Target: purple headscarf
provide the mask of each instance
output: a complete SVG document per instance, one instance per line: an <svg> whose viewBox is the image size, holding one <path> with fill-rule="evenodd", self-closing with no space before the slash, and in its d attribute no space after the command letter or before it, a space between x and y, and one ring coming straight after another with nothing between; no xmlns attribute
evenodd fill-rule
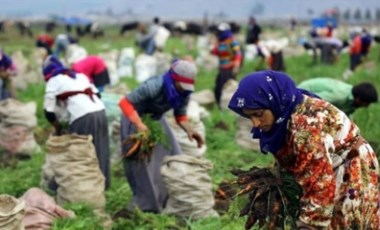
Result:
<svg viewBox="0 0 380 230"><path fill-rule="evenodd" d="M223 41L232 37L233 35L232 31L229 29L227 29L223 31L218 31L217 36L219 40L219 41Z"/></svg>
<svg viewBox="0 0 380 230"><path fill-rule="evenodd" d="M75 72L65 67L64 66L59 60L58 58L52 55L51 55L46 58L46 59L43 66L43 73L45 80L46 81L47 81L51 78L56 76L60 74L65 74L71 77L72 78L76 78Z"/></svg>
<svg viewBox="0 0 380 230"><path fill-rule="evenodd" d="M6 55L1 51L3 50L0 50L0 69L7 70L7 69L12 67L12 62L11 58Z"/></svg>
<svg viewBox="0 0 380 230"><path fill-rule="evenodd" d="M248 75L240 81L238 88L232 97L229 103L229 108L240 115L246 117L242 109L267 109L271 110L275 118L274 126L267 133L257 128L252 128L253 138L259 138L261 151L264 153L270 152L275 155L285 142L287 130L287 123L294 109L303 99L303 94L308 92L296 88L294 81L287 75L283 73L274 71L260 71Z"/></svg>

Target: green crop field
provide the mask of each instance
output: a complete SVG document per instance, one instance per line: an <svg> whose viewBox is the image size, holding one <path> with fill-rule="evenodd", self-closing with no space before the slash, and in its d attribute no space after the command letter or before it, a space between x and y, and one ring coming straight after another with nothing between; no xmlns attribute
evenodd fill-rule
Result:
<svg viewBox="0 0 380 230"><path fill-rule="evenodd" d="M235 143L235 115L229 112L222 112L214 106L210 111L211 116L204 121L206 128L207 159L211 160L214 166L211 175L213 182L213 189L217 188L219 183L234 178L228 171L234 167L247 169L255 164L265 166L271 164L273 159L270 155L264 155L260 153L242 149ZM36 131L36 136L42 148L41 152L35 154L31 159L23 160L9 166L0 165L0 193L6 193L19 198L29 187L39 187L41 167L44 162L45 151L44 146L50 127L43 115L42 105L44 88L44 84L41 80L41 83L28 86L26 90L17 92L18 99L22 101L36 101L38 105L38 127ZM218 229L235 230L244 229L245 218L238 218L239 201L235 201L231 207L229 212L219 218L209 218L198 220L184 219L162 214L153 214L137 212L129 219L119 219L113 222L113 229L163 229L170 229L213 230ZM336 64L332 65L311 65L311 56L305 55L295 57L287 57L285 61L288 73L298 83L303 80L315 77L328 77L341 79L343 73L349 64L348 54L341 54ZM112 167L112 186L106 193L106 211L112 216L127 205L131 197L131 191L128 184L123 176L121 162L116 162ZM81 39L80 44L86 48L92 55L107 49L120 49L124 47L134 46L133 33L123 37L118 35L118 30L114 28L107 28L105 37L94 39L87 37ZM372 105L367 109L360 109L353 114L352 118L360 128L364 137L373 143L375 150L379 151L377 144L380 140L380 126L379 122L380 104ZM101 223L92 213L89 208L82 204L71 204L64 207L75 211L77 218L68 220L60 220L54 223L53 229L82 230L102 229ZM353 84L363 81L373 82L380 91L380 50L379 45L374 45L371 50L368 61L358 69L347 81ZM12 30L5 34L0 34L0 45L7 54L20 50L29 58L35 42L33 38L20 37L16 31ZM213 89L216 70L210 71L200 68L196 84L196 91L204 89ZM184 43L178 38L170 38L166 47L167 52L179 51L182 56L187 54ZM250 72L254 71L259 61L255 60L245 63L239 78ZM129 88L134 88L137 84L132 78L122 78ZM225 122L229 129L225 130L215 128L216 124L221 121ZM196 51L191 51L191 55L196 55ZM38 34L38 28L34 31Z"/></svg>

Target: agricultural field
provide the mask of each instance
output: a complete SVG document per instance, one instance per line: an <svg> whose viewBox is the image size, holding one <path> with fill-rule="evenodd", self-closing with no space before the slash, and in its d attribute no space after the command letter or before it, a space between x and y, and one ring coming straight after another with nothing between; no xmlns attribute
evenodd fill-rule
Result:
<svg viewBox="0 0 380 230"><path fill-rule="evenodd" d="M231 112L220 110L216 106L208 108L211 116L205 120L207 149L206 156L213 164L211 175L214 191L222 181L234 180L234 176L229 172L233 168L247 169L253 166L267 166L273 163L272 157L261 153L243 149L236 144L235 139L236 125L235 127L236 116ZM51 128L43 115L42 105L44 90L44 81L40 83L31 85L25 90L17 92L18 99L22 101L37 101L38 127L35 131L37 140L41 146L41 152L34 154L31 159L19 161L7 166L0 164L0 194L5 193L19 198L29 187L39 187L41 168L44 162L45 152L44 145ZM182 229L201 230L213 230L217 229L236 230L244 229L245 217L239 217L239 211L241 207L241 199L236 199L227 213L218 218L209 218L197 220L178 218L168 215L137 212L127 219L121 218L114 220L112 229L131 229L138 230L153 229L162 230L167 229L178 230ZM349 65L349 56L345 53L341 54L337 62L333 65L311 64L313 58L306 53L296 57L286 57L285 61L288 74L298 83L306 79L317 77L328 77L342 79L342 74ZM106 211L111 217L125 208L131 197L131 191L124 176L121 162L116 162L112 167L112 186L106 193ZM353 114L352 118L360 128L364 137L372 143L375 150L380 153L380 126L379 120L380 104L375 104L366 109L359 109ZM117 28L107 28L105 37L94 39L87 37L81 39L80 44L93 54L112 49L120 49L125 47L134 46L133 34L128 34L123 37L119 36ZM102 229L100 221L92 213L89 208L82 204L71 204L64 207L73 210L78 218L67 220L60 220L55 223L53 229L58 230L73 230L86 229L93 230ZM374 83L380 92L380 46L375 44L372 48L368 58L346 82L353 84L363 81L368 81ZM30 56L35 42L33 38L21 37L13 30L6 34L0 34L0 45L8 55L20 49L26 57ZM213 89L216 70L208 71L200 67L195 90ZM184 44L180 38L170 38L166 47L167 53L176 50L182 55L189 54L195 56L197 51L187 52ZM255 70L258 60L245 62L239 78ZM137 86L137 82L131 78L122 78L122 82L132 89ZM219 129L216 125L222 121L226 124L227 129Z"/></svg>

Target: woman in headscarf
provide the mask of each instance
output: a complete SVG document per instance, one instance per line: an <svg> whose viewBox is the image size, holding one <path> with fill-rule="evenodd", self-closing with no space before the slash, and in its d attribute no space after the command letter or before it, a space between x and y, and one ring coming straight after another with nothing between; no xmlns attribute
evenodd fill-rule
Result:
<svg viewBox="0 0 380 230"><path fill-rule="evenodd" d="M375 153L367 141L363 139L358 128L346 115L331 104L310 94L309 92L296 88L295 84L291 78L283 73L272 71L262 71L250 74L241 80L237 89L230 101L229 108L240 115L251 120L253 127L253 138L259 138L261 151L265 153L271 153L282 168L290 172L303 189L303 194L300 200L300 215L297 223L298 229L379 229L379 204L378 161Z"/></svg>
<svg viewBox="0 0 380 230"><path fill-rule="evenodd" d="M110 184L110 157L108 129L104 103L99 99L97 89L88 79L84 74L76 73L69 69L64 67L62 63L54 56L50 55L45 60L43 66L43 73L46 83L44 103L45 118L54 126L57 136L62 133L61 121L65 121L69 123L68 132L83 135L92 135L93 139L93 143L97 154L100 168L106 179L105 189L109 188Z"/></svg>
<svg viewBox="0 0 380 230"><path fill-rule="evenodd" d="M160 144L154 147L151 159L142 161L136 156L129 157L124 159L124 164L125 174L133 193L133 197L128 209L132 210L138 208L143 211L157 213L163 210L167 197L167 192L160 171L162 161L165 156L180 154L181 153L179 145L169 127L166 121L162 116L166 112L173 109L176 120L179 126L187 133L190 140L197 141L199 148L203 145L204 141L198 133L194 132L188 122L186 110L190 95L194 90L194 86L197 70L195 64L189 61L182 60L178 60L173 63L168 71L161 76L150 78L120 100L119 105L123 113L121 121L121 140L125 140L131 135L137 132L146 132L150 129L142 121L141 116L148 115L155 120L159 120L164 128L170 144L169 150ZM132 146L122 144L122 152L126 153Z"/></svg>
<svg viewBox="0 0 380 230"><path fill-rule="evenodd" d="M15 98L15 90L13 86L12 77L16 76L17 74L17 70L15 65L11 58L3 52L3 51L0 47L0 100L4 100L8 98Z"/></svg>

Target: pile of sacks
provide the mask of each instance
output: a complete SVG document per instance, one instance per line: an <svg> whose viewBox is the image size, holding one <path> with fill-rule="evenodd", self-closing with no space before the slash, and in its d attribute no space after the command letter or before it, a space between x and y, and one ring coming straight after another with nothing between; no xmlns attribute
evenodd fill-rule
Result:
<svg viewBox="0 0 380 230"><path fill-rule="evenodd" d="M47 194L43 190L36 188L30 188L23 196L18 199L8 194L0 194L0 229L9 229L44 230L52 229L52 225L55 219L62 218L74 218L75 216L74 212L64 209L55 203L54 199Z"/></svg>

